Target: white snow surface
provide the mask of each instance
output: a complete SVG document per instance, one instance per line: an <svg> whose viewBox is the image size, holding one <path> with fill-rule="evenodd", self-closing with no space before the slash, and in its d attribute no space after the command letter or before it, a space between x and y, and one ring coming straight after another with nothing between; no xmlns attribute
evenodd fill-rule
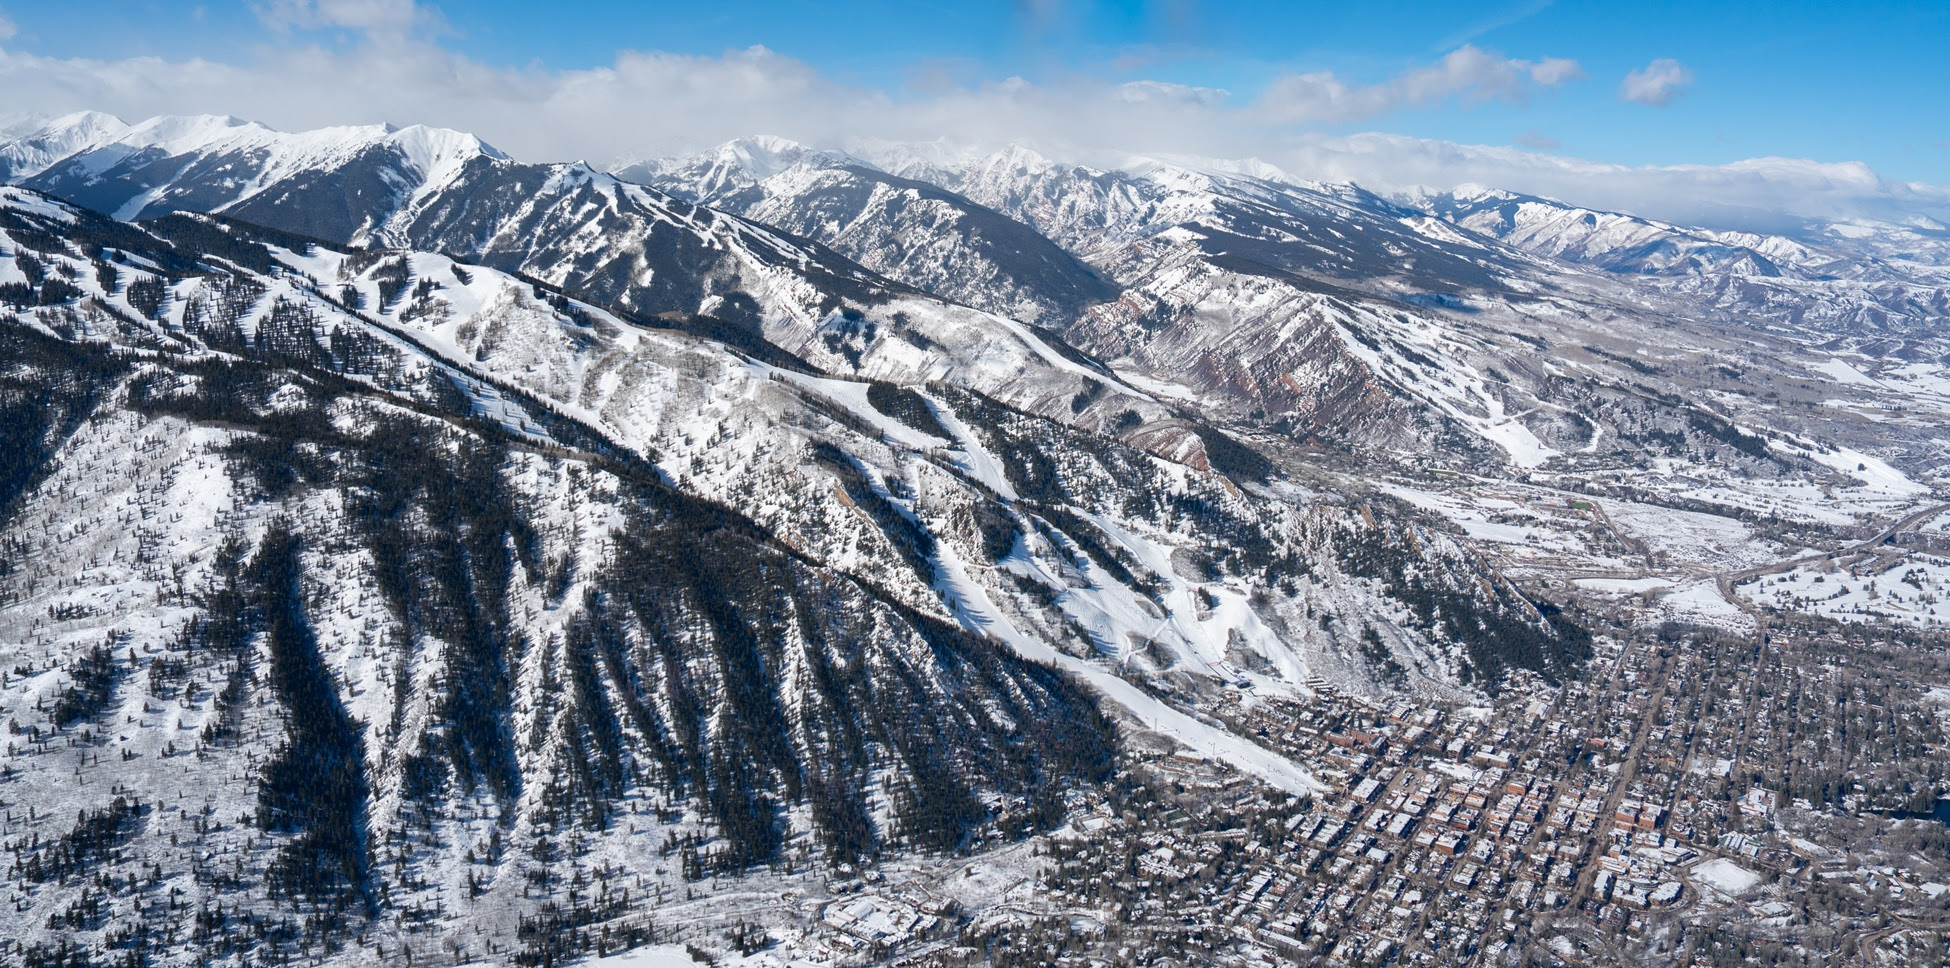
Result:
<svg viewBox="0 0 1950 968"><path fill-rule="evenodd" d="M997 609L984 590L970 581L961 562L945 550L941 557L941 589L965 625L995 637L1026 658L1065 669L1135 717L1141 724L1191 749L1255 775L1282 790L1302 797L1326 792L1326 788L1309 771L1290 760L1227 731L1206 724L1174 708L1100 666L1059 652L1043 641L1022 632Z"/></svg>
<svg viewBox="0 0 1950 968"><path fill-rule="evenodd" d="M391 125L340 126L288 133L228 116L158 116L130 125L108 115L86 112L57 119L0 149L22 153L14 178L35 174L66 158L86 153L86 166L99 172L140 151L154 151L168 157L207 157L236 154L248 157L251 176L228 185L224 207L247 200L274 183L302 172L327 171L377 146L397 149L417 177L408 200L418 200L450 180L467 161L479 156L506 157L471 134L417 124L398 129ZM130 199L114 216L130 218L171 188L173 181L164 179Z"/></svg>
<svg viewBox="0 0 1950 968"><path fill-rule="evenodd" d="M1737 897L1745 894L1761 882L1761 876L1725 858L1713 858L1697 865L1689 872L1696 882L1730 896Z"/></svg>

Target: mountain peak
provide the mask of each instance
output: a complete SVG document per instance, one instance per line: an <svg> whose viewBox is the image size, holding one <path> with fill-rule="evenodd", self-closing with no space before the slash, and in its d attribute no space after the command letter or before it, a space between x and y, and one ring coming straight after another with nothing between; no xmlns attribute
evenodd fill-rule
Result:
<svg viewBox="0 0 1950 968"><path fill-rule="evenodd" d="M500 160L508 160L509 156L471 134L451 129L415 124L400 128L387 125L387 141L400 149L421 173L431 179L437 174L477 156L483 155Z"/></svg>
<svg viewBox="0 0 1950 968"><path fill-rule="evenodd" d="M1054 163L1040 153L1024 145L1011 143L991 157L991 166L1000 166L1031 173L1043 171L1055 166Z"/></svg>
<svg viewBox="0 0 1950 968"><path fill-rule="evenodd" d="M1459 201L1483 201L1496 200L1505 201L1516 200L1519 196L1507 191L1472 182L1465 182L1454 187L1448 194Z"/></svg>
<svg viewBox="0 0 1950 968"><path fill-rule="evenodd" d="M860 163L857 159L838 151L822 150L785 138L769 134L734 139L695 155L635 163L613 169L624 180L663 186L692 201L711 203L801 165L822 166Z"/></svg>
<svg viewBox="0 0 1950 968"><path fill-rule="evenodd" d="M799 164L815 161L847 163L857 160L841 152L817 149L793 140L773 135L759 135L726 142L695 160L700 162L707 156L715 164L740 171L754 181L761 181Z"/></svg>
<svg viewBox="0 0 1950 968"><path fill-rule="evenodd" d="M37 174L48 166L81 150L114 139L128 130L129 126L119 118L99 112L81 111L48 120L43 116L22 118L10 126L9 141L0 145L0 179L16 180Z"/></svg>
<svg viewBox="0 0 1950 968"><path fill-rule="evenodd" d="M84 110L60 116L43 122L40 129L44 132L61 131L101 131L124 130L130 126L119 117L107 113L89 110Z"/></svg>
<svg viewBox="0 0 1950 968"><path fill-rule="evenodd" d="M275 133L266 126L227 115L160 115L149 118L130 127L118 140L139 140L156 145L175 144L198 144L234 136L242 131Z"/></svg>

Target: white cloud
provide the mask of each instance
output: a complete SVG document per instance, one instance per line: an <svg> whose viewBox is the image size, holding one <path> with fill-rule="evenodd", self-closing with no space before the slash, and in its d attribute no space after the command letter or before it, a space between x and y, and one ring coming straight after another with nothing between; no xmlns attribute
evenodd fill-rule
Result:
<svg viewBox="0 0 1950 968"><path fill-rule="evenodd" d="M1343 122L1369 118L1400 108L1429 106L1455 96L1469 103L1491 99L1522 100L1533 86L1552 87L1586 76L1575 61L1551 57L1538 62L1500 57L1468 44L1450 52L1435 65L1412 70L1378 84L1352 87L1330 72L1291 74L1277 78L1261 99L1261 110L1271 119L1283 122Z"/></svg>
<svg viewBox="0 0 1950 968"><path fill-rule="evenodd" d="M253 7L259 19L275 30L338 28L361 32L374 39L398 40L416 30L437 27L441 22L438 10L418 5L414 0L268 0Z"/></svg>
<svg viewBox="0 0 1950 968"><path fill-rule="evenodd" d="M1693 72L1675 59L1661 58L1652 61L1646 67L1629 73L1621 83L1619 93L1623 100L1658 107L1668 106L1694 79Z"/></svg>
<svg viewBox="0 0 1950 968"><path fill-rule="evenodd" d="M1544 151L1555 150L1561 146L1559 142L1536 129L1532 129L1513 138L1513 143L1525 147Z"/></svg>
<svg viewBox="0 0 1950 968"><path fill-rule="evenodd" d="M1803 159L1761 158L1720 165L1624 166L1503 147L1466 145L1395 135L1370 133L1338 138L1304 138L1276 160L1288 170L1315 178L1355 180L1382 190L1425 186L1442 190L1470 182L1562 199L1588 207L1622 211L1682 223L1766 231L1788 229L1801 220L1865 217L1899 222L1923 213L1940 221L1950 216L1950 187L1886 179L1861 162L1823 163Z"/></svg>
<svg viewBox="0 0 1950 968"><path fill-rule="evenodd" d="M1546 86L1553 86L1586 78L1587 74L1575 60L1547 57L1538 62L1530 68L1531 77L1536 83Z"/></svg>
<svg viewBox="0 0 1950 968"><path fill-rule="evenodd" d="M1222 107L1230 97L1230 92L1220 89L1153 81L1134 81L1118 85L1116 89L1122 99L1129 102L1169 103L1184 106L1194 106L1212 108Z"/></svg>
<svg viewBox="0 0 1950 968"><path fill-rule="evenodd" d="M0 43L11 39L17 34L17 28L15 23L2 11L0 11Z"/></svg>
<svg viewBox="0 0 1950 968"><path fill-rule="evenodd" d="M1950 220L1950 189L1885 181L1866 167L1771 159L1719 167L1631 168L1523 151L1376 134L1335 137L1295 129L1295 121L1356 119L1396 108L1457 100L1516 97L1575 76L1561 61L1511 61L1465 47L1436 64L1370 87L1351 87L1328 75L1287 79L1259 98L1160 82L1032 84L1019 78L895 98L882 91L839 83L801 61L758 47L711 56L626 51L600 68L564 71L494 68L411 34L400 36L399 10L365 13L320 1L304 6L313 15L395 32L345 46L289 45L268 52L260 63L48 58L0 47L0 85L10 104L47 114L94 108L135 120L167 113L228 113L289 130L353 123L424 123L467 130L523 160L613 162L699 150L742 135L774 134L819 146L948 138L976 149L1023 143L1051 157L1100 166L1118 165L1133 154L1262 159L1302 178L1358 181L1377 189L1481 183L1669 219L1749 226L1783 216L1896 216L1915 211Z"/></svg>

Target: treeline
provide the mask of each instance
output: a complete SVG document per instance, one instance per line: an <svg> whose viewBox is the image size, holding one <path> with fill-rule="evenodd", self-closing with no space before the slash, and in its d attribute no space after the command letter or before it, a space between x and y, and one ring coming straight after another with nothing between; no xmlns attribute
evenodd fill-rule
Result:
<svg viewBox="0 0 1950 968"><path fill-rule="evenodd" d="M1531 603L1501 579L1448 575L1451 564L1425 556L1407 541L1403 532L1387 524L1367 529L1345 524L1331 538L1337 558L1350 575L1379 580L1390 595L1408 608L1417 628L1458 645L1463 652L1462 679L1494 692L1511 669L1531 670L1554 684L1571 674L1592 655L1590 632L1552 603Z"/></svg>
<svg viewBox="0 0 1950 968"><path fill-rule="evenodd" d="M913 390L883 381L869 382L867 389L867 401L876 410L922 433L947 441L954 441L954 437L940 421L924 397Z"/></svg>
<svg viewBox="0 0 1950 968"><path fill-rule="evenodd" d="M86 875L110 860L116 851L133 839L143 817L153 810L153 806L117 796L111 803L99 810L79 810L76 825L68 832L52 842L24 848L18 844L13 846L15 861L13 875L35 883L66 880Z"/></svg>
<svg viewBox="0 0 1950 968"><path fill-rule="evenodd" d="M1144 521L1166 532L1186 528L1198 534L1217 577L1224 574L1260 577L1268 586L1305 572L1306 565L1287 544L1215 482L1195 478L1183 488L1160 472L1154 458L1110 438L1053 423L965 389L942 386L935 389L1001 462L1006 478L1026 507L1060 530L1117 579L1153 595L1163 584L1074 511L1078 507ZM1234 453L1235 461L1221 472L1248 478L1262 477L1265 469ZM1245 448L1227 438L1217 448Z"/></svg>
<svg viewBox="0 0 1950 968"><path fill-rule="evenodd" d="M45 477L50 459L64 442L94 410L104 389L127 370L124 363L108 354L61 341L19 325L10 319L0 319L0 525L10 519L19 499ZM9 567L0 561L0 575Z"/></svg>
<svg viewBox="0 0 1950 968"><path fill-rule="evenodd" d="M360 729L343 707L333 675L324 667L305 609L300 581L299 542L286 522L274 523L258 548L254 565L271 665L271 684L285 714L286 741L265 767L260 780L256 821L260 829L293 835L266 873L276 893L334 901L341 909L353 900L366 900L368 883L365 814L368 794Z"/></svg>
<svg viewBox="0 0 1950 968"><path fill-rule="evenodd" d="M1006 794L1011 815L1045 807L1073 784L1099 782L1108 771L1112 732L1091 701L1058 674L1007 656L991 644L888 603L850 579L830 575L785 552L760 531L716 506L669 492L644 491L631 502L635 508L570 644L575 672L579 739L590 774L576 785L594 814L625 769L608 764L641 763L669 796L695 795L723 837L699 851L698 873L774 862L783 842L785 804L808 803L819 840L833 859L849 861L876 853L889 842L934 849L958 848L976 828L1002 818L983 798ZM875 830L869 801L876 774L885 776L896 830ZM610 749L631 735L640 739L630 748Z"/></svg>

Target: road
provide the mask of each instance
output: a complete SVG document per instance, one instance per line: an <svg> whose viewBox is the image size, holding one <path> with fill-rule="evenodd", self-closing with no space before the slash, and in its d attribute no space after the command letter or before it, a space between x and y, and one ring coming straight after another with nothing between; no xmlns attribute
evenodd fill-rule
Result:
<svg viewBox="0 0 1950 968"><path fill-rule="evenodd" d="M1816 553L1767 565L1756 566L1724 574L1721 579L1723 589L1766 575L1790 570L1796 567L1825 559L1872 551L1895 535L1937 515L1950 511L1950 504L1939 504L1915 512L1886 528L1872 538L1838 550Z"/></svg>
<svg viewBox="0 0 1950 968"><path fill-rule="evenodd" d="M1670 650L1646 644L1638 648L1656 648L1657 665L1647 664L1637 683L1655 683L1648 692L1646 707L1634 727L1631 744L1622 755L1621 763L1598 818L1591 845L1568 906L1574 909L1589 896L1600 866L1598 859L1611 839L1604 834L1612 824L1620 803L1624 800L1636 776L1637 768L1663 702L1668 685L1668 671L1672 660ZM1622 675L1628 654L1621 653L1615 674L1613 690L1598 708L1604 710L1614 709L1619 693L1627 687Z"/></svg>

